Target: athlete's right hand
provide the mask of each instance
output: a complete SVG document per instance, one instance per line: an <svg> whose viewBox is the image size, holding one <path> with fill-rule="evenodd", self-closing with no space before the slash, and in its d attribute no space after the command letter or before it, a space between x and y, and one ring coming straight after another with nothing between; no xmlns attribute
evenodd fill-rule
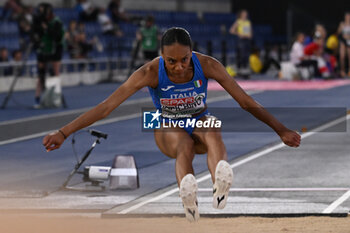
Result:
<svg viewBox="0 0 350 233"><path fill-rule="evenodd" d="M288 129L288 130L282 132L280 135L281 140L287 145L291 147L299 147L299 146L301 142L301 136L296 132Z"/></svg>
<svg viewBox="0 0 350 233"><path fill-rule="evenodd" d="M61 146L65 139L63 135L58 131L56 131L54 132L49 134L44 137L43 141L43 145L46 149L47 152L57 149Z"/></svg>

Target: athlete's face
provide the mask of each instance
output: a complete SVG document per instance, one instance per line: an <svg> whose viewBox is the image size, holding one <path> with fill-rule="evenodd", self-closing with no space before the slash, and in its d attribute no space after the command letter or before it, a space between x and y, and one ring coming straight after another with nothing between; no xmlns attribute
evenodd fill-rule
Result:
<svg viewBox="0 0 350 233"><path fill-rule="evenodd" d="M242 20L246 20L248 17L248 12L246 11L242 11L240 16Z"/></svg>
<svg viewBox="0 0 350 233"><path fill-rule="evenodd" d="M348 24L350 21L350 13L346 13L344 19L345 17L345 20Z"/></svg>
<svg viewBox="0 0 350 233"><path fill-rule="evenodd" d="M192 55L192 52L190 47L185 45L182 45L178 43L174 43L174 44L166 46L163 46L162 56L165 62L165 64L167 71L169 75L175 78L183 78L186 74L189 69Z"/></svg>

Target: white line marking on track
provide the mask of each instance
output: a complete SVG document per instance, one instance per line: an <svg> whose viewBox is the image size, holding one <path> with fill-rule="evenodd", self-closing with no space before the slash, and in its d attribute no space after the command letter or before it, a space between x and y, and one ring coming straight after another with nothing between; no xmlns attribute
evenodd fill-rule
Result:
<svg viewBox="0 0 350 233"><path fill-rule="evenodd" d="M124 116L116 117L104 120L103 120L96 122L90 126L88 127L102 125L116 122L120 121L133 119L139 117L141 117L142 113L140 112L141 113L136 113L128 115L129 116Z"/></svg>
<svg viewBox="0 0 350 233"><path fill-rule="evenodd" d="M160 200L168 196L169 196L178 191L178 188L175 188L157 196L144 201L130 207L123 210L117 213L120 214L126 214L145 205L152 202Z"/></svg>
<svg viewBox="0 0 350 233"><path fill-rule="evenodd" d="M216 97L213 97L209 99L207 99L206 103L210 103L226 100L232 99L232 96L228 94L225 95ZM264 91L248 91L250 92L246 92L250 95L251 95L263 92Z"/></svg>
<svg viewBox="0 0 350 233"><path fill-rule="evenodd" d="M11 139L2 141L0 141L0 146L3 145L17 142L25 140L33 139L39 137L41 137L49 133L54 131L55 130L51 130L49 131L41 132L39 133L21 137ZM141 113L135 113L137 114L133 114L126 116L115 117L113 118L99 121L92 125L92 126L96 126L106 124L124 120L127 120L135 118L141 116Z"/></svg>
<svg viewBox="0 0 350 233"><path fill-rule="evenodd" d="M0 122L0 126L3 125L11 124L16 123L22 123L26 121L39 120L44 119L48 117L55 117L64 116L72 114L81 113L85 112L93 108L95 106L92 106L88 107L77 109L53 113L40 115L38 116L29 117L17 119L5 121ZM121 104L121 106L132 105L130 104L141 103L145 103L151 101L152 101L151 97L142 97L144 98L132 99L134 100L129 100ZM227 95L215 97L208 99L207 98L207 103L210 103L218 101L225 100L232 98L228 93ZM263 91L251 91L247 93L251 95L262 92Z"/></svg>
<svg viewBox="0 0 350 233"><path fill-rule="evenodd" d="M12 120L4 122L1 122L0 125L26 121L33 120L44 119L42 118L53 116L63 116L76 113L83 112L84 112L92 108L93 107L89 107L87 108L86 108L75 110L61 112L53 114L48 114L32 117L21 119ZM15 138L2 141L0 141L0 146L3 145L17 142L31 139L44 136L45 135L51 132L53 132L53 130L49 130L51 131L47 131L29 135ZM90 126L98 126L100 125L112 123L124 120L128 120L139 117L143 114L140 112L141 113L137 113L126 116L121 116L103 120L96 122L92 125ZM223 95L225 96L214 97L207 100L207 103L210 103L225 100L232 98L230 95ZM147 97L145 98L135 100L131 100L123 103L125 105L129 105L135 103L142 103L150 101L150 98ZM260 92L262 91L258 91L254 92L249 92L249 94L255 94Z"/></svg>
<svg viewBox="0 0 350 233"><path fill-rule="evenodd" d="M230 192L308 192L327 191L350 191L350 188L325 188L319 187L317 188L232 188L231 187ZM212 192L212 189L210 188L199 188L198 191L201 192Z"/></svg>
<svg viewBox="0 0 350 233"><path fill-rule="evenodd" d="M350 115L345 115L347 116L343 116L337 119L323 125L317 128L311 132L303 133L301 136L301 138L305 138L310 136L320 131L322 131L333 126L338 124L342 122L343 121L349 120L350 119Z"/></svg>
<svg viewBox="0 0 350 233"><path fill-rule="evenodd" d="M31 139L43 136L53 131L44 131L46 132L42 132L34 134L33 134L26 136L19 137L15 138L2 141L0 141L0 146L3 145L17 142Z"/></svg>
<svg viewBox="0 0 350 233"><path fill-rule="evenodd" d="M335 201L329 206L324 210L323 211L322 213L327 214L331 213L340 205L350 197L350 190L348 191Z"/></svg>
<svg viewBox="0 0 350 233"><path fill-rule="evenodd" d="M261 151L251 155L248 157L232 164L230 165L231 169L239 166L256 159L276 150L287 146L282 142L269 148L267 148ZM119 212L117 213L120 214L126 214L143 206L154 201L157 201L170 195L178 191L178 188L174 188L166 192L155 197L150 198L150 199L137 204L130 207ZM341 117L337 119L323 125L313 130L313 132L309 132L307 133L301 134L301 137L304 138L308 137L318 132L326 129L340 123L341 122L350 119L350 115L345 116L347 117ZM197 183L199 183L209 179L210 178L211 178L210 172L209 174L203 176L197 179ZM350 192L349 190L349 194L350 196Z"/></svg>
<svg viewBox="0 0 350 233"><path fill-rule="evenodd" d="M72 114L81 113L85 112L93 108L95 106L91 106L89 107L83 108L65 111L55 113L45 114L37 116L23 118L12 120L11 120L0 122L0 126L3 125L11 124L16 123L22 123L26 121L38 120L47 118L48 117L55 117L64 116ZM150 97L144 97L146 98L141 98L127 101L121 104L121 105L125 106L137 103L145 103L152 100L151 99Z"/></svg>

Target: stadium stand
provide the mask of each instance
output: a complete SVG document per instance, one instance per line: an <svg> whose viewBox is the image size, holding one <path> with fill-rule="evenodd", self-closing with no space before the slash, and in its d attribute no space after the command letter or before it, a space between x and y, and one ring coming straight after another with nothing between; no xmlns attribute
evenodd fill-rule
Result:
<svg viewBox="0 0 350 233"><path fill-rule="evenodd" d="M225 42L228 62L233 62L235 54L235 38L227 32L232 23L235 19L235 14L229 13L203 13L201 16L194 12L149 11L135 10L129 12L130 14L143 17L149 15L153 15L157 26L163 31L172 26L178 26L186 28L190 33L198 51L207 53L209 45L214 57L221 58L223 40ZM94 48L89 54L89 58L99 59L100 58L130 58L130 54L132 50L136 32L139 26L135 23L126 22L122 22L118 25L124 34L123 37L118 38L108 35L103 35L100 26L98 22L86 22L85 27L88 40L96 35L99 39L104 49L101 53ZM0 47L5 47L12 51L20 48L19 43L19 32L16 22L10 21L0 21ZM284 37L274 36L271 25L264 25L254 24L254 42L257 47L262 48L266 42L275 43L280 43L284 41ZM54 12L62 21L67 29L71 20L79 20L73 8L55 8ZM33 51L29 56L29 60L35 60L35 55ZM70 59L66 50L63 57L64 60Z"/></svg>

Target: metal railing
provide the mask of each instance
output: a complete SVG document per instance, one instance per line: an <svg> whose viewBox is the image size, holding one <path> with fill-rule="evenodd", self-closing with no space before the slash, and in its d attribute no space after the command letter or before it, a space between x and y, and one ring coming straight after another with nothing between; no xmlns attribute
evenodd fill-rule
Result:
<svg viewBox="0 0 350 233"><path fill-rule="evenodd" d="M130 67L132 56L127 57L106 57L98 58L76 59L66 59L62 60L61 65L61 74L73 73L80 72L87 72L92 71L98 72L100 71L113 73L114 72L123 73L127 74L130 69ZM24 61L14 62L16 61L5 62L0 62L0 78L6 76L14 76L21 71L21 67L24 65L22 72L18 76L29 77L37 77L37 60L29 60L25 62ZM211 43L207 43L206 47L199 46L197 50L213 56L219 60L225 65L234 63L237 55L233 52L228 52L226 48L226 43L222 43L222 47L221 51L213 51L212 48ZM138 63L143 63L140 59ZM6 75L5 73L11 73Z"/></svg>
<svg viewBox="0 0 350 233"><path fill-rule="evenodd" d="M61 65L61 74L72 73L76 72L99 71L109 71L126 70L130 68L130 64L131 58L104 58L74 59L70 59L62 60ZM24 63L22 61L18 62L11 61L9 62L0 62L0 77L9 76L13 76L17 74L16 72L20 72L21 67ZM29 77L37 77L37 61L33 60L29 60L24 64L24 68L20 76Z"/></svg>

